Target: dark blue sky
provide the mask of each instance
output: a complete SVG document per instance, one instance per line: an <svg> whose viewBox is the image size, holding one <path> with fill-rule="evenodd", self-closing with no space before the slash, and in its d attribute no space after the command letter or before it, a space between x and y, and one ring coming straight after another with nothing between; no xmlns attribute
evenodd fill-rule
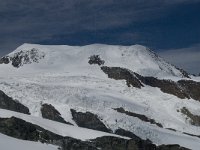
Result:
<svg viewBox="0 0 200 150"><path fill-rule="evenodd" d="M0 56L4 55L13 50L18 46L24 43L55 44L82 45L96 43L101 43L123 45L141 44L151 48L169 61L193 73L200 72L200 0L56 0L0 0Z"/></svg>

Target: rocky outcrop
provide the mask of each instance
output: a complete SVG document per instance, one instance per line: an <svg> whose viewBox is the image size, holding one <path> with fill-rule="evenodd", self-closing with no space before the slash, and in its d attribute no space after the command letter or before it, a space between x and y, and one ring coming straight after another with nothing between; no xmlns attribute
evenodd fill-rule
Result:
<svg viewBox="0 0 200 150"><path fill-rule="evenodd" d="M182 147L179 145L166 145L156 146L156 145L151 143L151 141L147 140L142 140L137 141L133 139L128 140L115 137L100 137L93 140L92 141L93 145L98 148L104 150L189 150L186 148Z"/></svg>
<svg viewBox="0 0 200 150"><path fill-rule="evenodd" d="M98 117L98 116L90 112L84 112L86 113L80 112L75 111L77 110L71 109L72 116L74 121L75 121L78 126L87 128L106 132L111 132L111 130L106 127Z"/></svg>
<svg viewBox="0 0 200 150"><path fill-rule="evenodd" d="M126 80L127 85L128 87L132 86L137 88L141 88L143 86L142 84L135 75L135 74L127 69L118 67L112 67L102 66L101 69L104 73L108 75L108 77L116 80Z"/></svg>
<svg viewBox="0 0 200 150"><path fill-rule="evenodd" d="M119 108L115 108L113 109L120 113L123 113L129 116L135 117L145 122L149 122L149 123L157 125L159 127L163 127L162 124L158 123L153 119L151 119L145 116L146 115L139 114L124 110L125 109L121 107Z"/></svg>
<svg viewBox="0 0 200 150"><path fill-rule="evenodd" d="M177 69L182 73L183 77L190 78L189 73L182 69L181 68L175 67Z"/></svg>
<svg viewBox="0 0 200 150"><path fill-rule="evenodd" d="M192 114L186 107L184 107L181 109L181 113L182 113L188 117L185 119L189 119L191 124L196 126L200 126L200 116Z"/></svg>
<svg viewBox="0 0 200 150"><path fill-rule="evenodd" d="M11 97L7 96L4 92L0 90L0 108L9 110L18 112L27 114L31 114L29 113L29 109L25 106L17 101L13 100Z"/></svg>
<svg viewBox="0 0 200 150"><path fill-rule="evenodd" d="M161 88L159 89L165 93L172 94L182 99L187 98L189 98L189 95L186 93L184 91L176 82L169 80L162 80L152 77L144 77L140 75L135 73L136 75L140 80L140 81L146 85L153 86L151 87L156 87Z"/></svg>
<svg viewBox="0 0 200 150"><path fill-rule="evenodd" d="M144 77L140 75L135 73L140 80L141 82L145 84L153 87L157 87L161 89L161 91L166 92L164 93L172 94L182 99L187 98L192 98L196 100L200 101L200 82L198 82L190 80L180 80L177 82L176 82L169 80L162 80L152 77Z"/></svg>
<svg viewBox="0 0 200 150"><path fill-rule="evenodd" d="M67 122L62 118L60 113L54 108L56 107L54 107L50 104L43 104L41 108L42 117L47 119L59 122L68 124L72 125L71 123Z"/></svg>
<svg viewBox="0 0 200 150"><path fill-rule="evenodd" d="M9 136L13 136L12 137L24 140L35 141L39 141L49 143L53 141L53 140L57 140L62 138L62 137L48 131L38 126L25 121L21 119L14 117L10 117L12 118L0 118L0 132Z"/></svg>
<svg viewBox="0 0 200 150"><path fill-rule="evenodd" d="M101 147L101 149L106 150L156 150L156 145L153 144L148 142L149 141L145 142L144 140L136 141L132 139L128 140L115 137L98 137L100 138L96 138L94 142L96 147Z"/></svg>
<svg viewBox="0 0 200 150"><path fill-rule="evenodd" d="M185 93L187 93L187 95L190 95L188 96L196 100L200 101L200 82L196 82L191 80L181 80L177 82L179 86L181 86Z"/></svg>
<svg viewBox="0 0 200 150"><path fill-rule="evenodd" d="M104 64L105 62L105 61L101 59L99 55L93 55L89 57L89 61L88 62L90 65L95 64L99 65L99 66Z"/></svg>
<svg viewBox="0 0 200 150"><path fill-rule="evenodd" d="M37 63L38 63L40 59L44 58L44 53L38 51L38 50L34 48L28 51L21 51L17 52L10 56L6 56L1 58L0 60L0 64L7 64L11 62L11 63L14 67L19 68L19 67L24 65L25 64L31 64L32 62Z"/></svg>
<svg viewBox="0 0 200 150"><path fill-rule="evenodd" d="M191 80L180 80L177 82L169 80L164 80L158 79L154 77L145 77L131 71L125 68L116 67L112 67L102 66L101 69L104 73L108 75L108 77L117 80L126 80L126 82L128 87L132 86L138 88L140 88L144 86L142 85L147 85L153 87L159 87L162 92L174 95L182 99L189 98L187 99L192 98L196 100L200 101L200 82L196 82Z"/></svg>
<svg viewBox="0 0 200 150"><path fill-rule="evenodd" d="M0 59L0 64L8 64L10 61L9 57L7 56L3 57Z"/></svg>
<svg viewBox="0 0 200 150"><path fill-rule="evenodd" d="M117 129L115 132L115 134L127 137L129 137L133 140L128 144L133 143L130 145L134 146L132 148L134 147L134 149L140 149L138 150L142 149L140 150L147 149L156 149L156 145L154 145L151 141L147 139L148 140L144 140L137 136L131 132L120 128L121 129Z"/></svg>
<svg viewBox="0 0 200 150"><path fill-rule="evenodd" d="M118 135L128 137L136 141L140 141L142 139L131 132L123 129L121 128L120 128L116 130L115 131L114 133Z"/></svg>
<svg viewBox="0 0 200 150"><path fill-rule="evenodd" d="M60 116L62 115L58 112L59 111L54 108L56 107L54 107L50 104L43 104L40 110L41 110L42 116L44 118L55 121L68 124L70 125L74 125L69 122L67 122Z"/></svg>
<svg viewBox="0 0 200 150"><path fill-rule="evenodd" d="M92 142L88 141L83 141L69 137L65 137L61 140L57 140L55 144L60 146L60 149L63 150L99 150L99 147L95 147L95 146Z"/></svg>
<svg viewBox="0 0 200 150"><path fill-rule="evenodd" d="M182 147L181 146L177 144L172 144L174 145L162 145L158 146L157 150L189 150L189 149Z"/></svg>

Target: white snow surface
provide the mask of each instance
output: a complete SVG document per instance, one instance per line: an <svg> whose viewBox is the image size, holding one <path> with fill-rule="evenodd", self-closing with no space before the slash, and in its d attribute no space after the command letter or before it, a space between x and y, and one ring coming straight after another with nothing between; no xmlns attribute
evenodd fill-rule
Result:
<svg viewBox="0 0 200 150"><path fill-rule="evenodd" d="M146 86L139 89L127 86L124 80L119 80L109 79L106 74L102 71L98 65L89 65L88 58L92 55L99 55L105 62L104 66L119 67L123 67L129 69L142 75L175 80L183 79L179 70L166 62L144 46L137 45L129 46L117 46L97 44L82 46L53 46L30 44L24 44L8 55L11 56L20 51L28 51L34 48L40 53L46 55L37 63L26 64L18 68L14 68L11 64L0 64L0 90L4 91L6 94L22 103L30 109L31 116L25 118L19 114L17 116L48 129L53 132L60 134L64 133L69 136L80 139L87 139L81 134L76 134L79 128L72 119L70 108L83 112L89 111L98 115L102 120L105 125L113 130L120 128L131 131L138 136L144 139L149 139L156 144L179 144L182 146L198 150L200 146L200 138L190 136L182 133L185 132L196 135L200 135L200 128L196 126L192 126L183 114L177 111L186 106L193 114L200 115L200 103L192 99L179 99L178 97L164 93L158 88ZM65 120L74 124L74 127L52 122L47 124L48 120L41 119L40 107L42 103L52 104L61 114ZM137 118L129 116L119 113L111 108L118 108L122 106L125 110L144 115L155 120L157 122L162 124L163 128L160 128L155 125L142 121ZM0 110L0 117L11 116L10 112L4 110ZM68 128L77 128L77 130L70 130L73 132L68 132ZM178 131L172 131L164 128L173 128ZM58 124L63 130L59 131L57 127ZM51 126L48 124L56 124L56 126ZM98 132L101 136L102 132Z"/></svg>
<svg viewBox="0 0 200 150"><path fill-rule="evenodd" d="M14 149L23 150L58 150L58 146L56 146L48 144L43 144L39 142L35 142L22 140L17 139L4 135L0 133L0 149L3 150L16 150Z"/></svg>

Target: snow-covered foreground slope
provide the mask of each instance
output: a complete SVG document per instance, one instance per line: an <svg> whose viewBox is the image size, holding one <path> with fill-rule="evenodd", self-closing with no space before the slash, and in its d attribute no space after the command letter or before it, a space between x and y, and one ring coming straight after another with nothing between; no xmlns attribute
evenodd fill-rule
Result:
<svg viewBox="0 0 200 150"><path fill-rule="evenodd" d="M0 109L0 118L9 118L13 116L27 121L28 122L38 125L43 128L59 135L64 136L72 137L76 139L85 140L96 139L94 138L105 136L111 136L129 139L129 138L124 137L116 135L98 131L82 128L61 123L53 121L47 119L43 119L38 117L32 116L2 109ZM157 138L160 138L161 140L159 144L179 144L182 146L198 150L198 148L200 145L199 140L200 142L199 138L193 137L186 135L182 135L181 133L175 132L168 130L163 131L152 127L147 130L151 130L151 133L158 136ZM0 139L4 137L6 137L4 140L0 141L0 143L3 141L7 142L7 138L9 143L11 141L16 141L17 144L18 142L20 147L22 143L26 143L21 140L15 140L14 138L10 138L6 136L4 136L0 134ZM39 150L46 147L47 145L44 146L41 144L33 142L28 142L28 144L30 143L34 144L39 147L38 148ZM6 148L6 144L4 142L4 144ZM55 147L51 146L51 147L55 149Z"/></svg>
<svg viewBox="0 0 200 150"><path fill-rule="evenodd" d="M23 150L58 150L58 147L53 145L47 144L43 144L38 142L34 142L21 140L14 138L1 134L0 135L0 149L5 150L12 150L16 149Z"/></svg>
<svg viewBox="0 0 200 150"><path fill-rule="evenodd" d="M22 51L22 55L30 55L31 60L21 59L21 65L15 68L11 63L7 64L0 64L0 90L4 91L9 96L17 100L29 108L31 116L24 115L1 109L0 110L0 117L6 117L15 116L38 125L55 133L65 136L70 136L82 140L95 138L101 136L110 135L106 133L79 128L72 118L71 109L81 112L90 112L97 115L105 125L113 131L121 128L125 130L130 131L143 139L149 139L154 143L158 145L163 144L179 144L182 146L198 150L200 146L200 138L187 135L182 133L184 132L195 135L200 135L200 128L191 124L179 110L186 106L194 115L200 115L200 102L192 99L181 99L173 95L165 93L158 88L145 85L141 89L127 86L125 80L118 80L110 79L100 68L97 64L88 64L89 57L93 55L99 55L100 58L105 61L104 65L112 67L123 67L144 76L152 76L160 78L179 80L184 78L182 73L173 66L167 63L161 58L146 48L140 45L128 46L113 46L97 44L80 47L76 46L46 46L31 44L24 44L7 56L12 57ZM68 122L74 124L74 126L65 125L60 123L43 119L40 110L43 103L52 104L60 113L63 118ZM164 127L159 127L154 124L143 121L140 118L129 116L113 109L121 107L128 111L144 115L160 124ZM37 50L37 57L36 61L30 52L33 48ZM168 128L176 129L176 131L169 130Z"/></svg>
<svg viewBox="0 0 200 150"><path fill-rule="evenodd" d="M28 115L11 111L3 109L0 109L0 118L9 118L13 116L34 124L35 124L47 130L59 135L64 136L72 137L76 139L85 140L94 139L98 137L106 136L110 136L121 137L114 134L111 134L103 132L78 127L74 126L68 125L61 123L38 117ZM129 138L123 137L124 138L128 139Z"/></svg>

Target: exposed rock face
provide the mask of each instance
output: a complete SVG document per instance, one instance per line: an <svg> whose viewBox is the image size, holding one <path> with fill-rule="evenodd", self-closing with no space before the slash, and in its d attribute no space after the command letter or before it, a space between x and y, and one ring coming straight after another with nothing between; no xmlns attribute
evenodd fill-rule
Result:
<svg viewBox="0 0 200 150"><path fill-rule="evenodd" d="M45 55L43 55L45 54L40 52L36 49L34 48L28 51L20 51L13 54L13 56L6 56L1 58L0 60L0 64L5 63L3 64L7 64L11 62L13 66L17 68L24 65L25 64L31 64L33 62L38 63L40 59L44 58Z"/></svg>
<svg viewBox="0 0 200 150"><path fill-rule="evenodd" d="M162 92L174 95L182 99L187 98L192 98L196 100L200 101L200 82L196 82L191 80L180 80L177 82L176 82L169 80L164 80L158 79L154 77L144 77L127 69L118 67L112 67L102 66L101 69L104 73L108 75L108 77L113 79L120 80L126 80L127 86L132 86L138 88L144 87L142 86L144 85L148 85L154 87L159 87Z"/></svg>
<svg viewBox="0 0 200 150"><path fill-rule="evenodd" d="M186 107L184 107L181 109L181 113L182 113L188 117L186 118L191 120L190 121L191 124L196 126L200 126L200 116L192 114Z"/></svg>
<svg viewBox="0 0 200 150"><path fill-rule="evenodd" d="M158 123L153 119L151 119L147 117L144 115L131 112L124 110L125 109L121 107L119 108L114 108L114 110L116 110L118 112L123 113L130 116L138 118L143 121L148 122L152 124L154 124L158 126L159 127L164 127L159 123Z"/></svg>
<svg viewBox="0 0 200 150"><path fill-rule="evenodd" d="M4 56L6 57L2 57L0 60L0 64L8 64L10 61L8 56Z"/></svg>
<svg viewBox="0 0 200 150"><path fill-rule="evenodd" d="M154 145L151 141L147 139L148 140L144 140L137 136L131 132L123 129L117 129L115 132L115 134L123 136L130 137L132 140L129 144L130 149L134 147L134 149L140 149L138 150L142 149L140 150L147 149L156 149L156 145ZM130 144L131 143L133 144Z"/></svg>
<svg viewBox="0 0 200 150"><path fill-rule="evenodd" d="M181 68L175 67L177 69L182 73L183 77L190 78L189 73L182 69Z"/></svg>
<svg viewBox="0 0 200 150"><path fill-rule="evenodd" d="M72 116L74 121L76 122L78 126L87 128L106 132L111 132L111 130L106 127L100 120L97 115L93 114L90 112L83 113L81 112L76 112L76 110L72 109L71 110Z"/></svg>
<svg viewBox="0 0 200 150"><path fill-rule="evenodd" d="M157 87L161 89L161 91L163 91L165 93L172 94L182 99L186 98L190 98L189 97L182 89L182 88L179 87L176 82L169 80L162 80L152 77L144 77L138 74L136 74L137 76L141 81L142 82L147 85L154 87Z"/></svg>
<svg viewBox="0 0 200 150"><path fill-rule="evenodd" d="M120 128L116 130L115 129L115 134L127 137L129 137L134 140L136 141L140 141L142 139L131 132Z"/></svg>
<svg viewBox="0 0 200 150"><path fill-rule="evenodd" d="M192 98L196 100L200 101L200 82L196 82L191 80L180 80L177 82L176 82L169 80L162 80L152 77L144 77L135 73L141 81L142 82L147 85L154 87L157 87L161 89L161 91L166 92L164 93L172 94L182 99L187 98Z"/></svg>
<svg viewBox="0 0 200 150"><path fill-rule="evenodd" d="M112 67L102 66L101 69L103 72L107 74L109 78L112 78L118 80L126 80L127 86L130 86L128 87L132 86L137 88L141 88L143 86L142 84L135 75L135 74L128 70L128 69L117 67Z"/></svg>
<svg viewBox="0 0 200 150"><path fill-rule="evenodd" d="M89 57L89 61L88 62L90 65L94 64L98 64L99 66L104 64L105 62L105 61L101 59L99 55L93 55Z"/></svg>
<svg viewBox="0 0 200 150"><path fill-rule="evenodd" d="M162 145L158 146L157 150L189 150L189 149L182 147L179 145L176 144L172 145Z"/></svg>
<svg viewBox="0 0 200 150"><path fill-rule="evenodd" d="M177 82L179 83L178 84L182 87L183 87L184 92L186 93L192 98L196 100L199 100L200 102L200 82L196 82L191 80L181 80Z"/></svg>
<svg viewBox="0 0 200 150"><path fill-rule="evenodd" d="M29 109L25 106L18 102L14 100L10 97L6 95L3 91L0 90L0 108L5 109L7 109L13 111L19 112L27 114L31 114L29 112Z"/></svg>
<svg viewBox="0 0 200 150"><path fill-rule="evenodd" d="M57 121L63 123L69 124L72 125L71 123L67 122L62 118L60 113L54 108L56 107L54 107L50 104L43 104L41 108L42 117L50 120Z"/></svg>
<svg viewBox="0 0 200 150"><path fill-rule="evenodd" d="M138 141L132 140L134 139L128 140L122 139L115 137L98 137L100 138L96 138L94 142L96 147L100 147L104 150L156 150L156 145L146 142L146 143L143 141L142 140Z"/></svg>
<svg viewBox="0 0 200 150"><path fill-rule="evenodd" d="M36 125L29 123L21 119L19 119L15 117L10 117L12 118L1 118L0 121L0 132L9 136L13 136L12 137L24 140L37 141L45 142L48 143L53 140L61 139L61 137Z"/></svg>
<svg viewBox="0 0 200 150"><path fill-rule="evenodd" d="M132 139L130 140L121 139L116 137L99 137L101 138L97 138L94 140L92 141L95 143L95 147L97 147L103 150L189 150L186 148L181 147L178 145L165 145L157 146L149 141L148 140L144 140L136 141Z"/></svg>
<svg viewBox="0 0 200 150"><path fill-rule="evenodd" d="M99 150L99 148L95 147L95 145L91 142L83 141L68 137L63 138L62 140L56 141L56 144L61 146L61 150Z"/></svg>

